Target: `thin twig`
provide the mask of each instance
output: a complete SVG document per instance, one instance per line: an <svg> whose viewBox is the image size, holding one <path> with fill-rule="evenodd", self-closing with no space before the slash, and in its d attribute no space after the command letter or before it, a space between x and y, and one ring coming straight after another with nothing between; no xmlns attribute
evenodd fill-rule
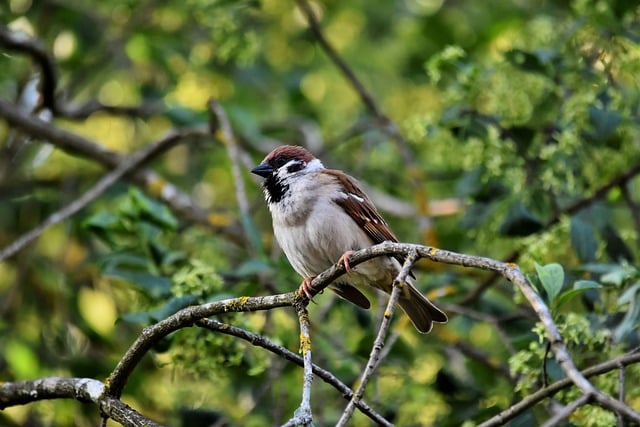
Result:
<svg viewBox="0 0 640 427"><path fill-rule="evenodd" d="M378 128L395 142L409 171L410 184L413 190L414 198L418 214L417 224L424 241L430 244L436 241L430 216L429 204L424 183L424 170L417 164L416 157L410 145L399 129L395 122L390 119L377 104L374 98L365 87L353 71L342 58L324 35L315 13L307 0L295 0L298 6L305 16L311 31L323 50L344 76L357 93L370 114L376 118Z"/></svg>
<svg viewBox="0 0 640 427"><path fill-rule="evenodd" d="M588 403L591 398L591 396L587 394L584 394L565 407L560 411L544 423L541 427L553 427L557 425L563 420L569 417L575 410L584 405Z"/></svg>
<svg viewBox="0 0 640 427"><path fill-rule="evenodd" d="M196 325L204 328L240 338L252 344L252 345L261 347L299 366L304 367L304 362L301 356L275 343L264 336L250 332L234 326L223 323L213 319L203 319L196 322ZM353 394L352 390L329 371L322 368L314 364L312 366L314 374L333 387L341 393L345 399L349 400ZM374 410L366 403L360 399L357 404L359 410L377 424L389 427L393 425Z"/></svg>
<svg viewBox="0 0 640 427"><path fill-rule="evenodd" d="M500 426L505 424L543 400L552 396L559 391L573 385L572 380L565 378L552 384L548 387L539 390L530 395L501 412L490 419L478 425L478 427L493 427ZM640 348L637 348L616 358L588 368L580 372L587 378L607 373L622 366L626 366L640 362Z"/></svg>
<svg viewBox="0 0 640 427"><path fill-rule="evenodd" d="M309 316L305 304L299 301L294 304L299 319L300 329L300 350L303 360L303 384L302 397L300 406L292 418L283 425L283 427L308 426L312 425L311 394L311 388L313 381L313 364L311 354L311 345Z"/></svg>
<svg viewBox="0 0 640 427"><path fill-rule="evenodd" d="M242 174L241 161L241 152L226 112L220 104L211 98L207 103L211 116L210 131L226 148L231 164L231 168L236 194L236 198L241 216L241 221L245 230L245 235L250 236L254 236L257 234L253 228L251 221L250 208ZM259 248L255 246L260 243L257 243L250 238L250 250L254 255Z"/></svg>
<svg viewBox="0 0 640 427"><path fill-rule="evenodd" d="M625 366L621 362L618 366L618 399L621 403L625 401ZM624 427L624 419L619 412L616 417L617 419L617 427Z"/></svg>
<svg viewBox="0 0 640 427"><path fill-rule="evenodd" d="M55 212L46 219L39 225L30 231L24 234L2 250L0 253L0 262L15 254L37 238L49 227L67 219L94 201L110 187L123 177L154 157L166 151L177 144L184 141L185 135L190 136L189 132L185 134L173 131L166 137L152 144L146 146L126 159L117 167L112 171L104 176L80 197L65 207Z"/></svg>
<svg viewBox="0 0 640 427"><path fill-rule="evenodd" d="M343 427L348 424L355 410L355 404L363 395L369 380L379 364L380 356L396 305L411 269L418 256L417 252L413 251L408 254L400 271L394 281L392 290L384 315L371 351L370 356L357 388L354 392L353 396L345 409L336 425L338 427Z"/></svg>
<svg viewBox="0 0 640 427"><path fill-rule="evenodd" d="M0 114L10 125L33 137L47 141L64 151L73 155L79 155L90 159L107 168L115 168L122 164L125 157L83 137L59 128L54 125L29 114L20 112L13 104L0 100ZM231 226L221 226L214 223L208 213L200 207L183 191L148 168L140 168L125 176L147 192L163 201L178 215L188 221L192 221L209 227L235 241L240 241L244 239L240 230L236 230ZM193 137L211 137L208 129L192 129L187 132Z"/></svg>
<svg viewBox="0 0 640 427"><path fill-rule="evenodd" d="M297 0L296 2L306 17L310 29L317 40L321 47L343 74L354 88L369 111L376 117L384 117L383 113L367 90L354 73L329 42L322 32L320 25L314 11L306 0Z"/></svg>

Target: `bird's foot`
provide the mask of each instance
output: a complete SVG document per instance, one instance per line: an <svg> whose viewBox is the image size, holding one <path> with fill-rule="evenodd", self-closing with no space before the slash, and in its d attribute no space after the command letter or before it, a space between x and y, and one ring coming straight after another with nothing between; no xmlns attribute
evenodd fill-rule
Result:
<svg viewBox="0 0 640 427"><path fill-rule="evenodd" d="M313 281L314 277L308 277L303 280L297 292L304 296L310 301L315 303L314 299L313 301L313 296L310 290L312 281Z"/></svg>
<svg viewBox="0 0 640 427"><path fill-rule="evenodd" d="M354 252L355 251L349 250L344 253L340 258L337 263L339 265L344 266L345 269L347 273L351 273L351 268L349 262L349 258Z"/></svg>

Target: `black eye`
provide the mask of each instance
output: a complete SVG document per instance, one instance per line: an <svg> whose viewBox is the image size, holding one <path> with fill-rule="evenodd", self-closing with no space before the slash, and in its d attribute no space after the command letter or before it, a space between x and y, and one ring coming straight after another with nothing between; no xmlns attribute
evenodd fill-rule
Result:
<svg viewBox="0 0 640 427"><path fill-rule="evenodd" d="M287 172L289 173L293 173L301 170L304 166L303 162L299 161L296 162L292 164L287 168Z"/></svg>
<svg viewBox="0 0 640 427"><path fill-rule="evenodd" d="M276 156L272 161L272 163L275 168L279 168L285 164L287 163L287 159L283 156Z"/></svg>

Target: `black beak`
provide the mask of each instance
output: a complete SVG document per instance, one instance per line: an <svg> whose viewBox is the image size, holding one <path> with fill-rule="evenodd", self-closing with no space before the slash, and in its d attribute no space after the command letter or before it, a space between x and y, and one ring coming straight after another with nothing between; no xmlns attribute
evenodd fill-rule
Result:
<svg viewBox="0 0 640 427"><path fill-rule="evenodd" d="M255 174L263 177L266 178L272 174L274 170L273 167L268 164L264 163L262 163L250 171Z"/></svg>

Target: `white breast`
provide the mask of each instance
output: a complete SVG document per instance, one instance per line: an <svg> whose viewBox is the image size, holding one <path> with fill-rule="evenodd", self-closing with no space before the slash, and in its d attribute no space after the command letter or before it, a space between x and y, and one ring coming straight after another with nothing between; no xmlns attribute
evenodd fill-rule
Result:
<svg viewBox="0 0 640 427"><path fill-rule="evenodd" d="M315 276L334 264L346 251L360 249L371 245L371 240L344 211L341 207L334 203L333 199L338 193L339 187L331 178L322 174L310 173L288 183L290 191L280 202L269 206L272 214L274 233L278 242L294 269L305 278Z"/></svg>

